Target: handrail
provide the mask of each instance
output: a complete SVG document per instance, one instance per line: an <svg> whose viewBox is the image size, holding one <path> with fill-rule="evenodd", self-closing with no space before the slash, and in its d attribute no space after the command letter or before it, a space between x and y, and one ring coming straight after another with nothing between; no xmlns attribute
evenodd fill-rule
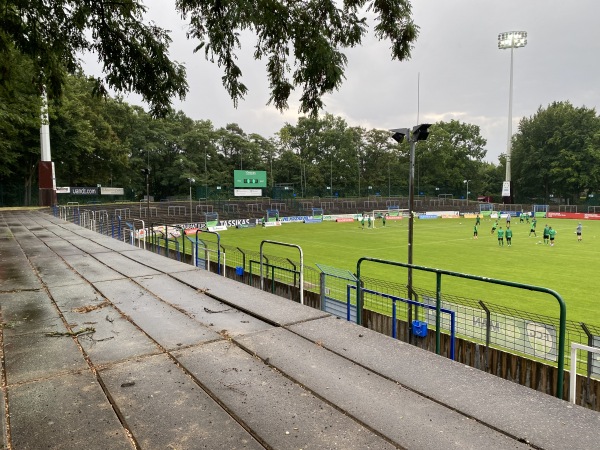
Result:
<svg viewBox="0 0 600 450"><path fill-rule="evenodd" d="M304 278L303 271L304 267L303 260L303 252L300 246L298 245L269 240L263 240L260 245L260 287L262 291L264 289L263 266L263 245L266 243L296 248L299 250L300 256L300 304L304 305Z"/></svg>
<svg viewBox="0 0 600 450"><path fill-rule="evenodd" d="M136 218L132 219L134 224L134 240L135 238L135 223L136 221L141 222L142 226L139 230L143 230L143 237L141 240L138 236L138 242L142 240L143 238L143 249L146 250L146 243L147 231L145 227L145 221L141 219L134 219ZM139 237L139 232L138 235Z"/></svg>
<svg viewBox="0 0 600 450"><path fill-rule="evenodd" d="M392 328L392 338L397 339L396 301L401 301L401 302L429 309L437 309L432 305L426 304L392 295L365 288L361 288L362 292L364 292L390 299L393 301ZM456 312L445 308L440 308L440 311L450 315L450 332L451 336L450 345L450 359L455 360L456 325ZM356 287L349 284L347 286L347 320L350 321L350 300L351 296L350 293L351 289L356 289Z"/></svg>
<svg viewBox="0 0 600 450"><path fill-rule="evenodd" d="M558 361L558 368L556 397L563 398L564 371L564 361L565 357L564 352L566 329L566 304L560 295L553 290L543 287L473 275L411 264L366 257L361 257L357 263L357 323L362 326L362 298L360 294L360 269L363 261L368 261L383 264L397 266L429 272L436 274L436 353L440 354L440 320L441 298L441 279L442 275L446 275L450 276L523 289L549 294L555 297L559 304L560 313L559 322Z"/></svg>
<svg viewBox="0 0 600 450"><path fill-rule="evenodd" d="M198 234L199 232L204 233L213 234L217 236L217 274L221 275L220 262L221 258L220 257L220 236L218 232L211 231L205 230L200 230L198 229L195 234L196 240L196 248L197 250Z"/></svg>
<svg viewBox="0 0 600 450"><path fill-rule="evenodd" d="M268 262L264 265L268 268L269 266L272 270L271 271L272 289L271 292L274 293L275 278L274 273L274 269L276 268L284 272L294 273L294 281L296 277L296 275L300 273L294 268L294 270L279 266L275 266L274 264L269 264ZM255 260L249 260L249 284L253 285L252 284L252 280L253 274L252 270L253 264L260 264L260 262Z"/></svg>
<svg viewBox="0 0 600 450"><path fill-rule="evenodd" d="M576 403L575 393L576 389L576 384L577 374L576 370L577 360L577 349L579 349L594 353L600 353L600 348L585 345L578 343L572 342L571 347L571 354L569 390L569 401L574 404Z"/></svg>

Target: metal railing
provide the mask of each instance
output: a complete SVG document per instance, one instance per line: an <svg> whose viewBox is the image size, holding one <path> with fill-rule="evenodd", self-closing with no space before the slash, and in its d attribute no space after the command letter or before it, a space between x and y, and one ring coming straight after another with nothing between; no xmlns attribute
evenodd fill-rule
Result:
<svg viewBox="0 0 600 450"><path fill-rule="evenodd" d="M361 266L364 261L382 264L402 267L426 272L435 273L436 277L436 353L440 355L441 311L441 305L442 301L441 292L441 287L442 275L461 278L533 291L549 294L557 299L559 306L559 318L558 365L557 383L556 396L561 399L563 395L564 371L564 352L566 328L566 306L564 301L558 293L550 289L543 287L473 275L398 262L378 259L374 258L362 257L357 261L357 323L362 325L362 317L361 312L363 307L361 294L359 295L361 289L360 280L360 276Z"/></svg>

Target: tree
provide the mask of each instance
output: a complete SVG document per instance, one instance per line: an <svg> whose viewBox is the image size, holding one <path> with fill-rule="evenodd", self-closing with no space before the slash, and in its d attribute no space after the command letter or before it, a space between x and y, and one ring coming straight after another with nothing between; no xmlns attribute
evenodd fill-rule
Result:
<svg viewBox="0 0 600 450"><path fill-rule="evenodd" d="M184 67L169 59L168 48L170 41L168 33L152 23L143 23L144 6L136 0L124 0L117 2L101 0L5 0L0 2L0 73L10 73L10 68L5 59L6 51L13 46L32 60L34 78L39 90L45 85L55 97L61 94L67 73L75 73L79 68L79 53L91 51L97 55L106 75L104 80L98 80L98 92L105 92L104 82L117 92L130 91L139 93L149 104L154 114L165 114L169 109L171 98L176 95L183 98L187 90Z"/></svg>
<svg viewBox="0 0 600 450"><path fill-rule="evenodd" d="M364 172L364 179L367 185L362 187L362 192L366 192L370 194L377 192L388 194L392 194L389 189L392 184L396 187L408 185L408 147L405 145L398 146L390 137L390 133L386 131L373 129L366 132L361 154L364 159L362 165ZM368 186L372 186L375 190L368 190Z"/></svg>
<svg viewBox="0 0 600 450"><path fill-rule="evenodd" d="M410 56L411 44L417 37L418 28L410 18L410 3L406 0L351 0L340 2L333 0L309 0L301 2L283 2L276 0L225 2L217 2L206 0L176 0L176 6L183 15L190 18L190 27L188 35L199 39L200 43L196 50L205 49L206 58L217 61L224 69L223 85L235 103L245 95L247 88L240 80L242 72L236 63L236 49L240 47L239 31L247 29L254 31L258 38L253 52L256 59L267 58L267 70L271 91L270 101L280 110L287 109L289 96L294 87L301 86L302 90L300 112L316 114L323 106L321 97L339 87L344 77L344 70L347 59L340 49L359 45L366 31L366 19L359 14L359 10L364 7L376 14L378 22L374 29L378 39L387 38L392 42L391 55L393 59L404 60ZM290 73L292 62L296 68Z"/></svg>
<svg viewBox="0 0 600 450"><path fill-rule="evenodd" d="M341 3L334 0L309 0L301 2L282 2L277 0L243 1L175 0L176 8L189 22L188 37L200 40L196 50L204 48L206 57L224 68L223 84L236 105L248 90L240 80L242 72L235 62L237 50L240 46L239 32L252 29L258 37L254 50L254 58L267 58L267 70L271 91L270 100L279 109L285 109L291 92L296 87L302 87L301 111L315 114L323 105L321 97L339 87L343 79L347 59L342 49L359 45L366 32L366 19L359 13L364 7L377 15L375 36L391 40L391 57L400 60L409 59L412 43L417 38L418 28L411 20L411 10L409 0L348 0ZM150 106L153 115L168 115L173 96L184 97L188 89L183 66L169 58L170 34L154 24L144 22L145 5L136 0L0 0L0 71L4 83L11 70L6 54L14 47L32 60L34 77L39 90L45 85L55 97L60 95L67 73L75 73L79 67L78 54L85 52L95 53L103 67L104 78L97 80L97 92L106 93L106 85L118 92L129 91L139 93Z"/></svg>
<svg viewBox="0 0 600 450"><path fill-rule="evenodd" d="M487 141L480 135L479 126L460 122L454 119L449 122L436 122L430 129L430 134L427 140L417 143L417 154L421 164L428 169L422 172L422 185L442 188L446 191L455 192L463 192L463 180L468 179L473 181L469 189L476 190L479 186L480 181L476 176L486 154L485 146Z"/></svg>
<svg viewBox="0 0 600 450"><path fill-rule="evenodd" d="M8 84L0 84L0 162L0 176L5 180L10 178L17 179L21 182L28 178L31 171L39 157L39 129L41 124L40 115L41 99L39 94L29 82L32 68L32 62L14 50L9 50L3 56L10 67L12 82Z"/></svg>
<svg viewBox="0 0 600 450"><path fill-rule="evenodd" d="M600 121L594 109L583 107L575 107L569 102L554 102L545 109L539 108L533 116L521 120L512 148L512 158L513 180L520 195L532 198L543 198L547 202L551 194L567 199L576 200L584 190L592 191L600 187Z"/></svg>

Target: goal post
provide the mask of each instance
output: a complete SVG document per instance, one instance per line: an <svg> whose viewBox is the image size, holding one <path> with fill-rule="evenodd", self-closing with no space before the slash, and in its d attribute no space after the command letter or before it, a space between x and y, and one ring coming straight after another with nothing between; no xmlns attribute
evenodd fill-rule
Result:
<svg viewBox="0 0 600 450"><path fill-rule="evenodd" d="M535 217L540 217L544 218L549 210L549 205L534 204L532 209L534 218Z"/></svg>
<svg viewBox="0 0 600 450"><path fill-rule="evenodd" d="M494 210L494 205L491 203L479 203L479 214L484 217L489 217Z"/></svg>
<svg viewBox="0 0 600 450"><path fill-rule="evenodd" d="M387 215L387 217L404 217L408 213L409 209L401 209L396 206L391 206L386 209L376 209L371 212L372 218L378 219L376 218L381 218Z"/></svg>
<svg viewBox="0 0 600 450"><path fill-rule="evenodd" d="M205 214L204 212L206 227L211 227L218 226L219 221L219 217L218 213L214 212L206 212Z"/></svg>
<svg viewBox="0 0 600 450"><path fill-rule="evenodd" d="M312 217L314 221L323 221L324 212L323 208L312 208Z"/></svg>
<svg viewBox="0 0 600 450"><path fill-rule="evenodd" d="M266 221L269 222L275 222L279 221L279 210L275 209L267 209L266 212Z"/></svg>

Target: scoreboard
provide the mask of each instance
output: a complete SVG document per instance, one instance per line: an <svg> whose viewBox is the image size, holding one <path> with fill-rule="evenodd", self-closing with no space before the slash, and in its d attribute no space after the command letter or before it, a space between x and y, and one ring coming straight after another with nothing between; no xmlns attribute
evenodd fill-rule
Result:
<svg viewBox="0 0 600 450"><path fill-rule="evenodd" d="M234 170L234 188L258 188L267 187L267 171L254 171L238 170Z"/></svg>

